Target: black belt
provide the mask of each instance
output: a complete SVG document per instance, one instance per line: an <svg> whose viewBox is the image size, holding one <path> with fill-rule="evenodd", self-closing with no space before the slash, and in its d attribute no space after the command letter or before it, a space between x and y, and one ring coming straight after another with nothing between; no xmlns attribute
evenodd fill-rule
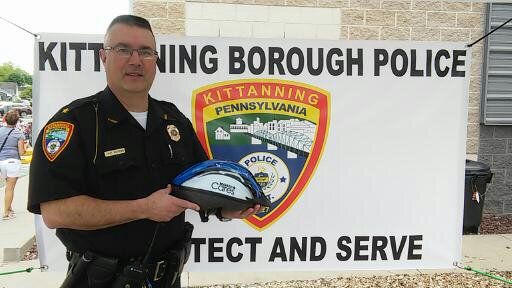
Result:
<svg viewBox="0 0 512 288"><path fill-rule="evenodd" d="M166 258L169 255L164 254L159 257L154 258L162 260L156 260L152 262L148 263L146 268L148 273L147 274L150 281L156 282L162 279L165 275L169 262ZM117 270L120 273L126 265L131 261L136 260L134 258L127 260L119 259ZM83 253L79 253L67 250L66 255L69 262L74 257L78 258L82 257Z"/></svg>

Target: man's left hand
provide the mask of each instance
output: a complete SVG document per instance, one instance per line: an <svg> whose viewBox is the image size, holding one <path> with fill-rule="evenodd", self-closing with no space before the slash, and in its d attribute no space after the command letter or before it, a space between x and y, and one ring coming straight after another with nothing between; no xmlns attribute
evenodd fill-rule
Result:
<svg viewBox="0 0 512 288"><path fill-rule="evenodd" d="M239 211L237 211L222 209L222 216L226 218L237 219L243 219L255 214L262 212L266 208L258 204L253 207L245 210Z"/></svg>

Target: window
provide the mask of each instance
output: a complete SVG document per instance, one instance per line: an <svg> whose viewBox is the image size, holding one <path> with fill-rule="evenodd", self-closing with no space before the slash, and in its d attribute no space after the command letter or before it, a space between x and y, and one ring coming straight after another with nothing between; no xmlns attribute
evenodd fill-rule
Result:
<svg viewBox="0 0 512 288"><path fill-rule="evenodd" d="M487 125L512 125L512 22L511 21L485 39L485 54L482 80L482 122ZM504 23L512 17L512 4L500 3L489 4L487 12L487 17L486 32L488 32Z"/></svg>

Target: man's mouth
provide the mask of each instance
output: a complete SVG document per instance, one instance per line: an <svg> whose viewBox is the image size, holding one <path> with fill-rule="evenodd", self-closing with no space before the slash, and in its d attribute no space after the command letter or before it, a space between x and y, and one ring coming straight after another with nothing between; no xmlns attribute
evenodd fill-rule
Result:
<svg viewBox="0 0 512 288"><path fill-rule="evenodd" d="M142 73L136 72L127 72L129 73L125 73L125 75L133 77L142 77L143 75Z"/></svg>

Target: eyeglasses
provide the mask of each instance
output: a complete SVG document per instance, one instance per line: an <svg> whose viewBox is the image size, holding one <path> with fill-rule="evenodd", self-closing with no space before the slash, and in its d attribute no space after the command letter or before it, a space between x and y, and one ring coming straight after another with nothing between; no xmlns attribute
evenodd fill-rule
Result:
<svg viewBox="0 0 512 288"><path fill-rule="evenodd" d="M156 59L158 56L158 52L150 48L141 48L137 49L129 47L121 46L118 46L114 47L106 47L103 49L107 51L110 50L114 51L117 55L124 58L128 58L131 57L134 51L138 51L137 52L140 58L145 59Z"/></svg>

